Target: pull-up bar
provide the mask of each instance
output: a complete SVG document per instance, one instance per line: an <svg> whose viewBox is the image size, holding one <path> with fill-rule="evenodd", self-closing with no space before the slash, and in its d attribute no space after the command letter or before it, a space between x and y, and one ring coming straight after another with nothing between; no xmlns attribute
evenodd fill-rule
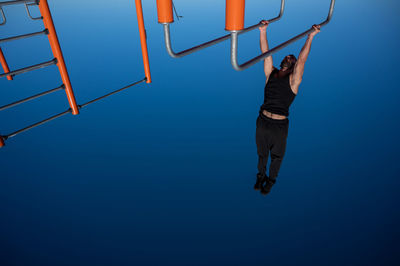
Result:
<svg viewBox="0 0 400 266"><path fill-rule="evenodd" d="M237 11L239 5L241 8L243 3L243 7L245 0L227 0L227 17L233 18L229 25L227 21L227 29L231 31L231 62L234 69L238 71L244 70L267 57L270 56L283 48L296 41L300 39L306 35L314 31L314 29L310 29L277 46L262 54L242 64L239 64L237 59L238 41L238 36L240 32L241 28L242 22L244 22L244 15L240 17ZM319 24L322 27L329 23L332 17L335 3L335 0L331 0L328 16L326 20Z"/></svg>
<svg viewBox="0 0 400 266"><path fill-rule="evenodd" d="M231 33L223 36L179 52L174 52L172 48L171 42L170 25L174 21L173 16L173 9L172 0L157 0L158 22L163 25L164 31L165 43L167 51L170 56L174 58L179 58L214 45L231 38ZM238 27L237 23L234 19L237 14L242 15L244 20L244 4L243 6L243 15L237 5L230 9L229 18L227 15L226 20L227 30L233 29ZM281 0L281 5L280 12L278 16L270 20L269 19L270 23L274 22L278 20L282 17L284 10L285 4L285 0ZM244 29L242 24L242 30L237 34L242 34L250 31L259 27L262 23L259 23Z"/></svg>

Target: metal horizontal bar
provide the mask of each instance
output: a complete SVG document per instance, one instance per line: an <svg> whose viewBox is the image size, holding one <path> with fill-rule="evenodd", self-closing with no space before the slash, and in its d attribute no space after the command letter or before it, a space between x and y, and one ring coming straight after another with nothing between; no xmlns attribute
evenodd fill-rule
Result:
<svg viewBox="0 0 400 266"><path fill-rule="evenodd" d="M46 67L52 65L57 64L57 59L55 59L39 64L24 68L6 73L0 74L0 78L8 76L13 76L31 71Z"/></svg>
<svg viewBox="0 0 400 266"><path fill-rule="evenodd" d="M45 30L37 32L26 34L10 37L2 39L0 39L0 43L11 41L22 39L35 36L48 34L48 30L46 28Z"/></svg>
<svg viewBox="0 0 400 266"><path fill-rule="evenodd" d="M0 2L0 7L10 5L21 4L32 3L36 3L39 1L35 0L17 0L13 1L8 1Z"/></svg>
<svg viewBox="0 0 400 266"><path fill-rule="evenodd" d="M81 108L85 107L90 104L100 100L117 93L129 88L136 85L146 81L148 79L146 78L145 78L141 80L126 86L122 88L112 92L100 97L94 99L84 104L80 105L79 104L79 108Z"/></svg>
<svg viewBox="0 0 400 266"><path fill-rule="evenodd" d="M222 42L231 38L231 34L228 34L210 41L201 44L188 49L184 50L180 52L174 52L172 48L169 23L165 23L164 25L163 23L165 42L167 51L170 56L174 58L179 58L190 54ZM280 12L278 16L274 18L269 20L270 23L274 22L280 19L282 16L284 12L285 2L285 0L281 0L281 5ZM253 30L259 27L263 23L258 23L254 25L237 32L239 35Z"/></svg>
<svg viewBox="0 0 400 266"><path fill-rule="evenodd" d="M261 54L246 62L242 64L239 64L237 59L238 41L238 32L231 32L231 62L234 69L238 71L241 71L253 65L267 57L277 52L292 43L300 39L306 35L314 31L314 29L312 28L308 30L277 46L264 53ZM335 3L335 0L331 0L328 16L326 20L319 24L322 27L329 23L332 17Z"/></svg>
<svg viewBox="0 0 400 266"><path fill-rule="evenodd" d="M44 124L58 118L63 116L69 113L71 113L71 109L69 109L65 111L56 115L50 117L41 121L24 128L14 132L8 135L2 137L6 140L19 134L34 128Z"/></svg>
<svg viewBox="0 0 400 266"><path fill-rule="evenodd" d="M20 100L10 104L6 105L0 107L0 111L6 110L7 109L18 105L24 103L38 98L52 93L61 90L62 90L66 87L63 85L60 86L60 87L43 92L27 98Z"/></svg>

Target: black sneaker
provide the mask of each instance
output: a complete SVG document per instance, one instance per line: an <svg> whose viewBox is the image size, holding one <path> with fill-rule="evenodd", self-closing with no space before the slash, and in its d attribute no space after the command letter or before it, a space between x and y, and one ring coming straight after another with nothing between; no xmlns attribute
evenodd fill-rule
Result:
<svg viewBox="0 0 400 266"><path fill-rule="evenodd" d="M269 194L273 185L274 185L276 181L277 180L268 178L267 177L265 186L262 186L261 190L261 194L265 195Z"/></svg>
<svg viewBox="0 0 400 266"><path fill-rule="evenodd" d="M257 179L255 184L254 187L255 190L259 190L262 189L263 185L267 179L266 175L265 175L258 173L257 175Z"/></svg>

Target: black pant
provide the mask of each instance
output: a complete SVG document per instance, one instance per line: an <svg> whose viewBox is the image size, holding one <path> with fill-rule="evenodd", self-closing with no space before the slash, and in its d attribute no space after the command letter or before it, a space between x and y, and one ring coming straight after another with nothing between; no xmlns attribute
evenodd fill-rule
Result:
<svg viewBox="0 0 400 266"><path fill-rule="evenodd" d="M257 120L256 136L257 152L259 157L258 164L258 168L259 174L265 175L269 154L271 154L271 161L269 171L269 177L274 180L278 175L279 170L285 153L286 146L286 142L288 134L289 120L287 119L281 120L277 120L269 118L265 116L261 112Z"/></svg>

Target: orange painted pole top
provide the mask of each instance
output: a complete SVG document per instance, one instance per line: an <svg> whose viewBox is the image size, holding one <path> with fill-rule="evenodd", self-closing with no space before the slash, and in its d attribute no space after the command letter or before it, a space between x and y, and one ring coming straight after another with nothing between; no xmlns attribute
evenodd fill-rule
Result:
<svg viewBox="0 0 400 266"><path fill-rule="evenodd" d="M144 67L144 68L146 79L146 83L151 83L151 76L149 60L147 44L147 39L145 27L144 22L142 6L141 0L135 0L137 16L138 25L139 29L141 44Z"/></svg>
<svg viewBox="0 0 400 266"><path fill-rule="evenodd" d="M228 31L239 31L243 29L244 28L245 6L245 0L226 0L226 24L225 29Z"/></svg>
<svg viewBox="0 0 400 266"><path fill-rule="evenodd" d="M5 73L9 73L10 71L9 67L6 60L1 48L0 46L0 62L3 68L4 72ZM9 80L13 80L13 78L10 74L9 76L7 76L8 81Z"/></svg>
<svg viewBox="0 0 400 266"><path fill-rule="evenodd" d="M157 0L157 8L158 18L158 22L163 24L167 23L171 23L174 22L173 13L173 9L172 0Z"/></svg>

